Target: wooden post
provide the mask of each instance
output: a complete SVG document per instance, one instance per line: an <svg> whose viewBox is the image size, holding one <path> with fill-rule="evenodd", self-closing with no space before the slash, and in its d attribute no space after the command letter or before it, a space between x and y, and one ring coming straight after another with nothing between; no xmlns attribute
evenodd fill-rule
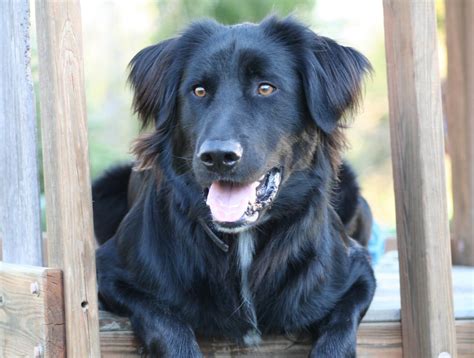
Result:
<svg viewBox="0 0 474 358"><path fill-rule="evenodd" d="M79 2L74 0L37 0L36 7L39 59L41 118L47 215L48 253L49 266L62 268L64 276L64 287L66 326L67 357L100 357L95 259L95 249L92 220L92 211L88 153L86 107L84 90L81 19Z"/></svg>
<svg viewBox="0 0 474 358"><path fill-rule="evenodd" d="M433 0L384 0L384 17L389 97L392 157L396 199L397 231L400 267L403 345L405 357L455 357L456 353L452 290L451 263L445 184L443 129L440 86L437 52L435 11ZM444 352L450 355L439 355Z"/></svg>
<svg viewBox="0 0 474 358"><path fill-rule="evenodd" d="M474 266L474 0L446 0L446 17L448 60L447 103L448 137L449 152L452 162L452 182L454 209L454 215L452 224L453 242L453 260L455 264L468 265Z"/></svg>
<svg viewBox="0 0 474 358"><path fill-rule="evenodd" d="M60 358L65 357L64 314L61 270L32 266L7 264L0 262L0 357L37 357Z"/></svg>
<svg viewBox="0 0 474 358"><path fill-rule="evenodd" d="M30 67L29 4L28 0L20 1L0 1L0 174L0 237L3 241L3 260L7 262L42 266L39 190L37 155L37 139L35 105L35 100Z"/></svg>

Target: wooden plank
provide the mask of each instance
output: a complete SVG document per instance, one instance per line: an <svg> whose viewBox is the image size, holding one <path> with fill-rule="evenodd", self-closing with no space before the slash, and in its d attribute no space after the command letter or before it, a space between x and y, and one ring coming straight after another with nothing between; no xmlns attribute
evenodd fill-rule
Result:
<svg viewBox="0 0 474 358"><path fill-rule="evenodd" d="M19 1L0 1L0 163L0 236L3 240L3 260L7 262L42 266L39 189L37 154L37 139L35 101L30 67L29 0Z"/></svg>
<svg viewBox="0 0 474 358"><path fill-rule="evenodd" d="M37 357L34 352L40 352L42 357L60 358L65 356L64 308L63 304L62 275L59 269L44 268L35 266L24 266L8 264L0 262L0 357Z"/></svg>
<svg viewBox="0 0 474 358"><path fill-rule="evenodd" d="M452 182L454 213L452 225L453 241L453 263L461 265L469 265L474 266L474 65L474 0L446 0L446 20L448 59L447 98L448 142L450 155L452 163Z"/></svg>
<svg viewBox="0 0 474 358"><path fill-rule="evenodd" d="M99 338L95 259L95 246L93 233L87 134L87 126L83 66L81 17L79 2L74 0L69 1L40 0L36 1L36 19L38 38L42 136L47 214L48 256L49 265L63 269L66 322L67 355L71 357L99 357L100 353Z"/></svg>
<svg viewBox="0 0 474 358"><path fill-rule="evenodd" d="M223 340L200 340L200 346L205 356L210 357L279 357L283 358L288 357L307 357L311 347L311 340L307 337L264 336L261 345L255 348L240 347ZM360 326L358 334L357 357L393 357L398 356L401 350L401 331L399 323L365 323Z"/></svg>
<svg viewBox="0 0 474 358"><path fill-rule="evenodd" d="M414 0L384 0L384 18L389 98L391 143L396 205L398 247L399 251L404 355L408 357L438 357L442 351L456 357L451 274L451 260L445 187L443 128L436 34L435 8L433 0L420 1Z"/></svg>
<svg viewBox="0 0 474 358"><path fill-rule="evenodd" d="M368 311L362 322L377 322L400 321L400 279L398 269L398 259L396 253L393 252L382 257L375 269L375 274L377 282L377 287L374 298ZM474 267L454 266L452 270L454 301L454 315L456 319L474 319Z"/></svg>
<svg viewBox="0 0 474 358"><path fill-rule="evenodd" d="M279 336L265 336L261 345L255 348L240 347L227 341L216 339L212 340L206 339L198 339L205 357L307 357L311 347L310 340L304 336L299 338ZM362 322L358 334L357 357L378 358L402 357L402 338L400 322ZM101 340L102 358L139 357L139 344L135 339L129 322L126 318L115 316L107 312L100 312ZM466 358L474 356L474 320L457 320L456 325L458 357Z"/></svg>
<svg viewBox="0 0 474 358"><path fill-rule="evenodd" d="M456 339L457 343L458 357L463 358L470 358L474 357L474 320L461 320L456 322Z"/></svg>
<svg viewBox="0 0 474 358"><path fill-rule="evenodd" d="M400 285L398 257L396 252L384 254L375 268L375 274L377 282L377 287L374 299L363 321L370 321L374 322L387 321L400 320ZM455 319L474 319L474 267L458 266L453 266L452 271L454 306ZM393 311L397 311L397 317L394 317ZM384 312L393 312L389 315L385 314Z"/></svg>

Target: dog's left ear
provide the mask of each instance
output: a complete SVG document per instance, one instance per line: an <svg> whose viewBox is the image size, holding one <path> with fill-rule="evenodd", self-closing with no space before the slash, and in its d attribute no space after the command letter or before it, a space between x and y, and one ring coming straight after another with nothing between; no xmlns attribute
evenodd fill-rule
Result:
<svg viewBox="0 0 474 358"><path fill-rule="evenodd" d="M345 113L350 112L356 109L361 95L364 76L372 70L370 63L362 54L352 48L342 46L330 39L312 34L313 39L309 45L310 49L305 55L302 76L306 100L310 114L318 126L326 133L330 133L338 126L338 122Z"/></svg>

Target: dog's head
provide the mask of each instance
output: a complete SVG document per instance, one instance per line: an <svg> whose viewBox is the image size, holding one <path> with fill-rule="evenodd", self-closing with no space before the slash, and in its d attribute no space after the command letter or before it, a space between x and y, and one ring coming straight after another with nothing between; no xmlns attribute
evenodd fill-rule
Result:
<svg viewBox="0 0 474 358"><path fill-rule="evenodd" d="M292 19L281 20L272 17L257 25L251 24L224 26L210 21L193 24L180 36L142 50L132 59L130 79L134 92L134 108L145 125L154 123L154 132L136 143L136 152L141 166L158 165L165 166L177 176L191 174L203 193L215 224L220 230L235 232L249 227L263 221L269 208L293 173L307 169L314 164L316 150L322 148L336 167L340 149L340 123L345 114L356 106L361 92L361 84L364 74L371 69L367 59L352 48L344 47L327 38L319 36Z"/></svg>

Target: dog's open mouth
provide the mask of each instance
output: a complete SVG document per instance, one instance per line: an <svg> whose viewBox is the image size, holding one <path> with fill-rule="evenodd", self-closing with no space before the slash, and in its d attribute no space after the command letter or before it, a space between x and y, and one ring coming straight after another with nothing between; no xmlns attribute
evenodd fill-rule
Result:
<svg viewBox="0 0 474 358"><path fill-rule="evenodd" d="M271 205L278 191L281 180L281 169L277 168L273 168L258 181L246 184L235 183L222 181L216 181L212 183L208 190L206 202L210 209L214 221L219 227L234 228L247 225L256 222L262 211Z"/></svg>

